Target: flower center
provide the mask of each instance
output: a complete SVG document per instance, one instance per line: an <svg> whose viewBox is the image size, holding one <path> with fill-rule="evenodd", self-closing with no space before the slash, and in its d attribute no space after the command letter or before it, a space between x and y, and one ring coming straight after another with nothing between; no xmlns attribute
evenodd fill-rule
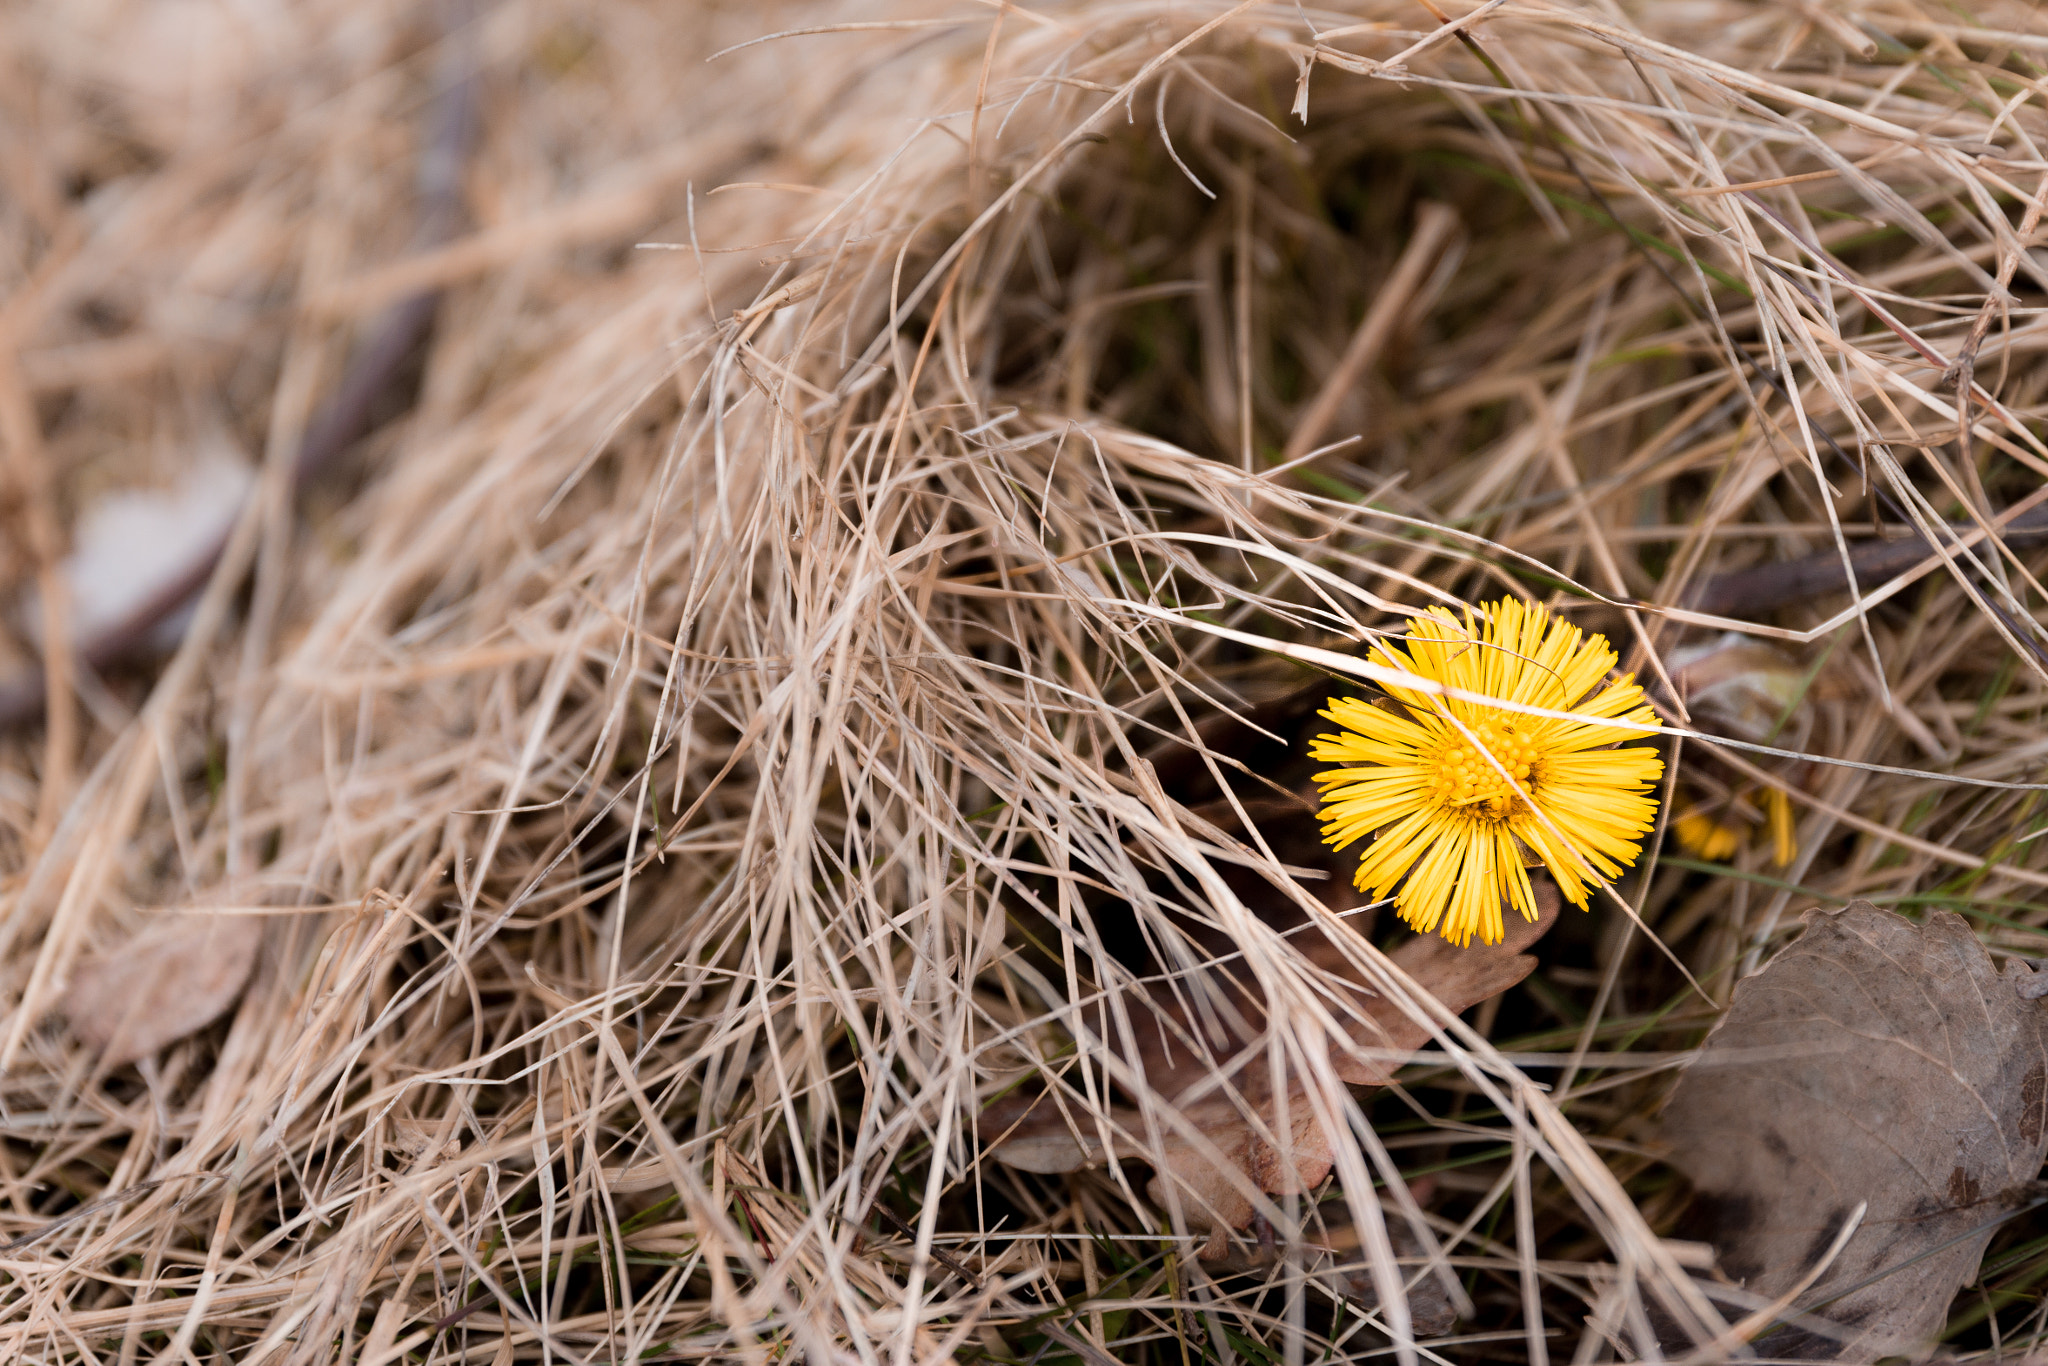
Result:
<svg viewBox="0 0 2048 1366"><path fill-rule="evenodd" d="M1432 767L1431 795L1441 806L1453 809L1482 808L1477 814L1498 818L1507 816L1516 799L1515 787L1508 781L1509 776L1527 792L1538 750L1530 737L1515 731L1508 717L1495 717L1468 723L1467 728L1484 752L1459 732L1450 732L1436 753Z"/></svg>

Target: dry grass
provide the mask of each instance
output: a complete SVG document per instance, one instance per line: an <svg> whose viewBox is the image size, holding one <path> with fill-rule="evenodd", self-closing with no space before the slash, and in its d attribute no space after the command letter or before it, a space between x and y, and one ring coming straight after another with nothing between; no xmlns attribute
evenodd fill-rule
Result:
<svg viewBox="0 0 2048 1366"><path fill-rule="evenodd" d="M1612 902L1550 936L1538 978L1454 1034L1404 1088L1352 1096L1329 1072L1332 1001L1285 927L1330 915L1297 789L1313 664L1423 602L1531 592L1610 634L1648 675L1725 623L1687 610L1718 574L1902 527L1981 524L2039 488L2041 367L2042 61L2048 33L2020 6L1654 4L1637 11L1510 0L1475 26L1481 58L1406 0L1334 10L1153 0L1079 6L498 4L440 30L407 8L308 4L277 12L111 0L16 7L0 18L0 434L8 456L0 575L65 620L53 561L80 506L227 442L262 459L265 480L173 661L59 688L47 723L0 746L0 1232L8 1236L0 1348L19 1361L906 1360L1315 1360L1389 1346L1403 1359L1630 1360L1725 1326L1673 1252L1685 1194L1656 1160L1648 1118L1731 983L1820 904L1958 905L1999 950L2042 953L2041 709L2048 696L2040 552L1981 538L1885 596L1805 595L1758 616L1801 693L1770 753L1675 743L1685 800L1760 819L1769 787L1791 793L1798 857L1781 870L1761 834L1714 868L1677 851L1614 890L1706 989L1703 998ZM1170 967L1198 993L1225 948L1268 996L1272 1051L1361 1135L1321 1207L1362 1267L1376 1245L1437 1246L1472 1304L1452 1345L1410 1343L1405 1316L1334 1302L1299 1274L1284 1208L1278 1258L1226 1277L1192 1259L1191 1212L1149 1208L1139 1171L1042 1179L980 1160L978 1103L1040 1069L1106 1099L1115 986ZM135 1068L101 1068L55 1013L65 981L167 908L226 906L266 917L262 961L233 1015ZM449 288L411 407L290 512L289 470L308 417L380 310L426 284ZM481 67L467 235L408 254L422 112L451 42ZM1961 1348L2040 1332L2046 1306L2024 1225ZM1966 443L1942 371L1974 347ZM720 56L731 42L846 23Z"/></svg>

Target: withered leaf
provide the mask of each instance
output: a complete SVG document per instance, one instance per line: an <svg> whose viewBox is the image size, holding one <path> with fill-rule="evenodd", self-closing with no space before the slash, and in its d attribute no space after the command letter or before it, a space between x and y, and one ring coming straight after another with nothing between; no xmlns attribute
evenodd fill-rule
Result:
<svg viewBox="0 0 2048 1366"><path fill-rule="evenodd" d="M1865 1361L1923 1350L1939 1332L1956 1291L1974 1274L1999 1218L2021 1203L2048 1146L2048 1007L2021 994L2035 974L2015 962L2001 975L1962 918L1938 911L1920 926L1865 901L1838 910L1809 912L1803 935L1761 972L1737 984L1728 1012L1677 1089L1663 1121L1674 1164L1692 1178L1724 1272L1767 1300L1782 1297L1817 1264L1860 1202L1869 1202L1862 1223L1818 1281L1798 1296L1795 1308L1812 1307L1756 1344L1764 1356Z"/></svg>
<svg viewBox="0 0 2048 1366"><path fill-rule="evenodd" d="M1798 708L1802 700L1816 698L1818 690L1832 683L1813 677L1811 669L1775 646L1731 631L1718 638L1674 650L1667 659L1667 669L1695 716L1711 721L1727 732L1759 741L1792 727L1793 732L1782 737L1794 747L1812 723L1811 710Z"/></svg>
<svg viewBox="0 0 2048 1366"><path fill-rule="evenodd" d="M255 468L223 439L201 448L165 486L106 491L84 510L73 533L73 552L64 560L63 573L69 593L70 628L77 641L94 642L118 630L132 630L152 614L166 616L161 599L206 570L232 527L255 482ZM24 625L32 637L41 638L40 604L32 597L23 604Z"/></svg>
<svg viewBox="0 0 2048 1366"><path fill-rule="evenodd" d="M262 935L262 920L248 916L187 912L146 929L113 952L79 968L60 1006L73 1032L98 1051L105 1065L118 1066L138 1061L212 1022L232 1005L248 979Z"/></svg>
<svg viewBox="0 0 2048 1366"><path fill-rule="evenodd" d="M1062 1099L1045 1092L1000 1098L984 1111L979 1124L994 1157L1012 1167L1049 1174L1103 1165L1110 1155L1155 1166L1148 1194L1163 1204L1174 1194L1190 1225L1213 1233L1203 1255L1221 1256L1228 1230L1246 1228L1254 1212L1241 1178L1267 1194L1308 1194L1328 1176L1335 1153L1303 1086L1290 1075L1276 1077L1263 1049L1250 1049L1264 1031L1265 1004L1243 977L1215 965L1204 974L1222 1008L1198 1010L1191 989L1129 989L1120 1002L1132 1023L1132 1037L1110 1045L1142 1077L1145 1087L1183 1118L1201 1141L1162 1125L1152 1143L1140 1109L1112 1106L1098 1125L1071 1093ZM1547 879L1536 879L1539 920L1509 916L1503 943L1460 949L1435 936L1414 936L1389 953L1390 959L1451 1012L1458 1013L1520 982L1536 965L1523 951L1555 923L1561 898ZM1399 1060L1378 1055L1407 1053L1428 1042L1430 1031L1359 981L1338 945L1311 929L1293 937L1308 960L1352 985L1350 994L1359 1016L1347 1028L1360 1053L1331 1052L1339 1079L1352 1085L1381 1085L1393 1079Z"/></svg>

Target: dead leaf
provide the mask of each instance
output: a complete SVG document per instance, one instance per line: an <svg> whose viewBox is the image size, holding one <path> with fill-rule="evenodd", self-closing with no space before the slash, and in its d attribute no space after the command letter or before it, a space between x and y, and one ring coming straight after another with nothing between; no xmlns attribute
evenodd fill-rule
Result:
<svg viewBox="0 0 2048 1366"><path fill-rule="evenodd" d="M460 1155L463 1145L450 1126L440 1119L423 1119L393 1115L391 1119L390 1147L411 1157L429 1155L437 1159L451 1159Z"/></svg>
<svg viewBox="0 0 2048 1366"><path fill-rule="evenodd" d="M130 627L153 611L160 616L168 611L162 599L212 562L248 497L256 479L251 465L224 444L206 450L174 480L160 488L111 490L98 498L81 516L73 532L74 548L62 566L70 597L71 629L76 640L89 643ZM40 605L32 597L23 606L24 625L31 638L41 638Z"/></svg>
<svg viewBox="0 0 2048 1366"><path fill-rule="evenodd" d="M1718 638L1675 649L1667 656L1666 667L1695 717L1731 734L1758 741L1783 733L1786 747L1797 748L1810 718L1790 711L1807 696L1814 682L1807 667L1773 645L1731 631Z"/></svg>
<svg viewBox="0 0 2048 1366"><path fill-rule="evenodd" d="M1110 1156L1155 1166L1149 1194L1164 1205L1173 1194L1191 1226L1212 1231L1204 1257L1222 1256L1229 1231L1247 1227L1254 1211L1241 1179L1269 1194L1308 1194L1328 1176L1335 1154L1302 1086L1290 1076L1276 1079L1263 1050L1251 1050L1264 1031L1265 1007L1243 977L1219 966L1205 973L1217 1009L1197 1010L1190 989L1129 990L1119 1003L1132 1021L1135 1043L1112 1043L1158 1097L1181 1116L1197 1138L1163 1125L1150 1143L1145 1118L1137 1107L1109 1106L1098 1124L1075 1096L1048 1093L1000 1098L982 1113L981 1128L997 1161L1021 1169L1055 1174L1103 1165ZM1561 899L1546 879L1537 879L1540 920L1530 923L1510 915L1503 943L1460 949L1436 936L1413 936L1389 954L1391 960L1454 1014L1517 984L1533 969L1536 959L1521 952L1555 924ZM1390 1082L1401 1063L1376 1054L1409 1052L1428 1042L1430 1031L1359 981L1337 945L1311 929L1292 938L1308 959L1353 986L1350 995L1359 1015L1348 1030L1360 1053L1331 1052L1340 1080L1356 1086Z"/></svg>
<svg viewBox="0 0 2048 1366"><path fill-rule="evenodd" d="M262 920L252 916L187 913L148 928L114 952L80 967L65 995L61 1007L73 1032L100 1052L105 1066L120 1066L147 1057L215 1020L235 1002L250 974L262 935Z"/></svg>
<svg viewBox="0 0 2048 1366"><path fill-rule="evenodd" d="M2027 1198L2048 1142L2048 1008L2021 994L2035 974L2015 962L2001 975L1962 918L1937 910L1920 926L1865 901L1838 910L1809 912L1804 934L1760 973L1737 984L1730 1008L1674 1095L1663 1121L1675 1164L1693 1178L1725 1273L1766 1299L1784 1296L1815 1266L1861 1201L1869 1206L1855 1234L1797 1304L1815 1309L1755 1344L1763 1356L1866 1361L1925 1350L1940 1330L1956 1291L1974 1275L1996 1224Z"/></svg>

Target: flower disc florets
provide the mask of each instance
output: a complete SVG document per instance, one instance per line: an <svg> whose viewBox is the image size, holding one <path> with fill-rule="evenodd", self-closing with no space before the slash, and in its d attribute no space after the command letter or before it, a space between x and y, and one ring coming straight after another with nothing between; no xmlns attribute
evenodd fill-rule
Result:
<svg viewBox="0 0 2048 1366"><path fill-rule="evenodd" d="M1567 899L1584 909L1594 886L1632 864L1654 822L1656 799L1649 794L1664 766L1653 747L1603 748L1641 736L1658 722L1631 675L1607 680L1618 659L1602 635L1589 636L1539 607L1509 599L1459 617L1438 606L1411 621L1403 648L1381 643L1367 651L1371 662L1454 690L1571 715L1571 719L1532 715L1420 689L1389 685L1390 708L1338 697L1321 714L1344 729L1314 738L1311 757L1343 766L1315 775L1323 792L1323 838L1338 849L1377 831L1361 859L1355 885L1370 895L1396 895L1396 912L1423 933L1437 930L1454 943L1501 941L1503 899L1532 921L1537 916L1525 862L1544 863Z"/></svg>

